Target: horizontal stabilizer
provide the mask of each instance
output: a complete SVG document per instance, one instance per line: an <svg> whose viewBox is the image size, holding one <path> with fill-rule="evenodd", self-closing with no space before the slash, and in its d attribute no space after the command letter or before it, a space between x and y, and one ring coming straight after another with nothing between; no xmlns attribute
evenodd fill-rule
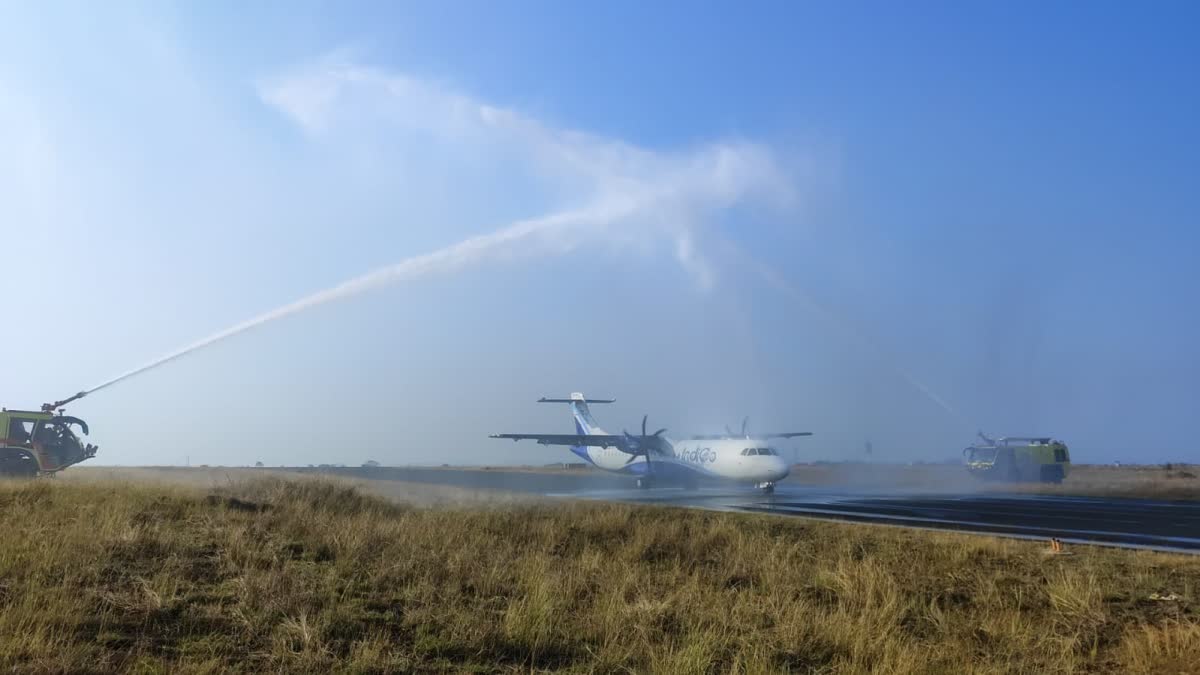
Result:
<svg viewBox="0 0 1200 675"><path fill-rule="evenodd" d="M492 434L489 438L502 439L507 439L515 441L524 440L534 440L543 445L562 445L576 447L580 446L603 447L615 447L624 451L628 444L628 438L623 435L601 434Z"/></svg>

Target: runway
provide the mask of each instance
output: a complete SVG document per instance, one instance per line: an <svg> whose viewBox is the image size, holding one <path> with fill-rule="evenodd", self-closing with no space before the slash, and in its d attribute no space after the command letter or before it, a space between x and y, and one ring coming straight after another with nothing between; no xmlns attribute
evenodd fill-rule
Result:
<svg viewBox="0 0 1200 675"><path fill-rule="evenodd" d="M323 469L319 471L379 480L400 480L540 494L549 497L616 501L729 511L755 512L1042 539L1056 538L1070 542L1200 553L1200 503L1107 498L1052 496L994 492L944 493L782 483L773 495L765 495L752 488L708 485L692 491L669 487L641 490L631 487L626 478L589 472L528 472L499 470L377 468L373 469Z"/></svg>
<svg viewBox="0 0 1200 675"><path fill-rule="evenodd" d="M1191 503L1014 494L862 494L832 492L827 489L789 487L778 490L774 496L761 496L739 493L684 495L634 495L627 497L615 493L610 497L621 501L650 502L726 510L752 511L782 515L791 515L1043 539L1058 538L1062 541L1200 553L1200 504Z"/></svg>

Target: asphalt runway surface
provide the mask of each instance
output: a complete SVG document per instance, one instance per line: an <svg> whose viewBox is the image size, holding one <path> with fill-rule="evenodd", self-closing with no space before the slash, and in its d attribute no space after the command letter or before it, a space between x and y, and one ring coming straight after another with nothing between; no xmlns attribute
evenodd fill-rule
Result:
<svg viewBox="0 0 1200 675"><path fill-rule="evenodd" d="M1200 503L1110 498L1053 496L991 492L926 492L865 487L809 486L784 480L773 495L765 495L752 487L704 485L695 490L667 487L642 490L632 486L629 478L591 472L526 472L506 470L387 468L368 469L322 469L318 471L369 479L423 482L467 488L508 490L554 497L655 504L727 511L755 512L1042 539L1056 538L1071 542L1200 553Z"/></svg>

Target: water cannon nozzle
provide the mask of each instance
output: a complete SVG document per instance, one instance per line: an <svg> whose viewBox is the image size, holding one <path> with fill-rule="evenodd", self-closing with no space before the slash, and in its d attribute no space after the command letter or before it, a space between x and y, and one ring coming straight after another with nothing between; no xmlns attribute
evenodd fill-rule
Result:
<svg viewBox="0 0 1200 675"><path fill-rule="evenodd" d="M84 397L89 393L86 391L81 391L66 399L54 402L55 403L46 403L42 405L42 412L53 412L74 401Z"/></svg>

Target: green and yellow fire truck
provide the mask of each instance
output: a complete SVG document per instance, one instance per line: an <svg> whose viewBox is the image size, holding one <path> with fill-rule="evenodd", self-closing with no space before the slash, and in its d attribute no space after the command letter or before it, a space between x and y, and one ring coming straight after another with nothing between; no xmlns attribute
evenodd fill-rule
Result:
<svg viewBox="0 0 1200 675"><path fill-rule="evenodd" d="M0 409L0 476L32 477L42 475L49 475L90 458L96 454L97 446L81 442L80 435L88 435L88 426L83 420L65 415L62 406L83 396L78 394L66 400L44 405L40 411Z"/></svg>
<svg viewBox="0 0 1200 675"><path fill-rule="evenodd" d="M993 439L979 433L982 443L966 447L963 452L964 462L969 473L981 479L1009 482L1038 482L1061 483L1068 475L1070 464L1069 450L1063 442L1044 437L1005 437Z"/></svg>

